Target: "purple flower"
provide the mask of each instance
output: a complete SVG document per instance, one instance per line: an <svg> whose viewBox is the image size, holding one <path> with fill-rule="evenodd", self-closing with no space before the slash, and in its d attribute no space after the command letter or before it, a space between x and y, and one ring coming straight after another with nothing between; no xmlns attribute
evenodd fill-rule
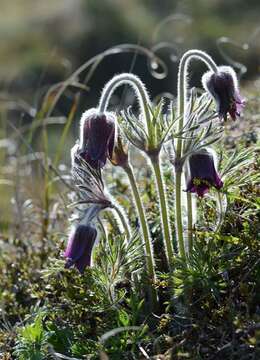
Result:
<svg viewBox="0 0 260 360"><path fill-rule="evenodd" d="M116 121L115 117L112 113L106 112L102 114L96 109L90 109L84 113L81 120L80 143L81 156L83 157L90 166L96 169L99 169L105 166L107 158L112 156L114 145L116 133Z"/></svg>
<svg viewBox="0 0 260 360"><path fill-rule="evenodd" d="M209 92L216 102L217 110L220 119L227 120L227 114L229 113L232 119L235 120L237 116L240 116L242 110L245 105L245 101L242 98L239 92L238 86L238 82L237 77L235 71L231 67L227 66L220 66L217 73L210 71L204 74L202 78L202 82L205 90Z"/></svg>
<svg viewBox="0 0 260 360"><path fill-rule="evenodd" d="M87 266L91 266L91 257L93 248L97 235L97 230L93 227L89 225L85 225L79 224L72 232L70 235L66 250L65 249L64 255L67 259L65 266L65 268L69 268L74 265L78 270L82 273Z"/></svg>
<svg viewBox="0 0 260 360"><path fill-rule="evenodd" d="M187 187L186 191L193 193L197 193L198 196L203 197L207 193L211 186L213 186L217 189L219 189L224 185L218 174L215 167L214 157L212 153L205 149L200 151L189 156L186 162L186 181Z"/></svg>

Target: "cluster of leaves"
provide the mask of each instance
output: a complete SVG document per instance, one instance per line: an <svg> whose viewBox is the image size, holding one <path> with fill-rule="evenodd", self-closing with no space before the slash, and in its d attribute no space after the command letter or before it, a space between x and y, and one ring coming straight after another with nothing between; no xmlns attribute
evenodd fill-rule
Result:
<svg viewBox="0 0 260 360"><path fill-rule="evenodd" d="M144 301L134 294L131 288L131 283L125 279L118 280L113 284L107 282L112 279L108 275L113 267L106 272L97 268L87 269L83 276L79 276L75 269L71 270L64 270L64 261L55 261L57 262L43 271L41 282L30 287L36 299L41 300L41 306L34 310L35 317L31 317L27 320L26 325L19 330L14 353L20 359L41 359L62 353L63 355L81 357L87 355L93 359L98 358L99 352L105 349L108 354L123 354L135 351L136 345L146 331L142 323ZM120 337L107 333L112 329L125 328L129 331L123 331ZM110 256L115 255L113 249ZM115 263L113 258L111 264Z"/></svg>

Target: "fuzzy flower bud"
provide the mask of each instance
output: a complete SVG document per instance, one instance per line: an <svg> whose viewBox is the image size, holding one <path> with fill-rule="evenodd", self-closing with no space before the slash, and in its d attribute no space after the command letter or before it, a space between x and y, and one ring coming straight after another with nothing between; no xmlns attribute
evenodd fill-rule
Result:
<svg viewBox="0 0 260 360"><path fill-rule="evenodd" d="M113 113L109 112L99 113L98 109L90 109L85 112L82 116L81 121L80 138L80 142L79 146L81 153L81 155L90 166L96 169L99 169L105 166L107 158L112 156L112 155L116 133L116 119Z"/></svg>
<svg viewBox="0 0 260 360"><path fill-rule="evenodd" d="M239 117L242 110L245 105L245 101L242 98L239 92L238 86L238 82L237 77L235 71L231 67L227 66L220 66L217 73L212 72L214 71L209 71L203 75L202 79L202 83L205 90L209 92L216 102L217 110L220 119L227 119L228 112L234 121L238 115Z"/></svg>
<svg viewBox="0 0 260 360"><path fill-rule="evenodd" d="M87 266L91 266L91 258L92 252L97 235L97 231L93 226L80 224L71 232L66 250L64 255L67 259L66 263L65 268L69 268L74 265L78 269L81 274Z"/></svg>
<svg viewBox="0 0 260 360"><path fill-rule="evenodd" d="M208 191L212 186L218 189L222 188L223 183L218 174L216 170L214 157L212 152L206 149L203 149L189 156L185 163L186 169L186 191L193 193L197 193L198 196L203 197Z"/></svg>

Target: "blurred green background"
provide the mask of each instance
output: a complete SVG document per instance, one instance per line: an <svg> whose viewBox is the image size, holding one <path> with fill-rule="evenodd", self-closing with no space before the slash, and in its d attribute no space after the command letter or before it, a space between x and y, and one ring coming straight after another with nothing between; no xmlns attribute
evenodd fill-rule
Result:
<svg viewBox="0 0 260 360"><path fill-rule="evenodd" d="M186 49L194 47L206 50L220 63L227 63L222 53L223 51L235 61L244 64L248 71L243 75L244 79L256 76L259 72L260 60L260 30L260 0L161 0L44 0L1 0L0 23L0 86L2 95L19 96L36 108L49 85L65 79L82 64L93 56L112 46L124 43L140 44L148 48L166 42L168 46L156 52L167 63L169 72L167 78L159 81L151 76L144 56L131 53L114 55L105 59L97 69L89 84L91 88L90 97L84 99L84 107L94 104L102 86L113 74L125 71L134 71L151 87L153 95L166 91L175 92L176 82L176 60ZM239 44L224 43L218 49L217 40L222 37L226 37ZM204 65L196 64L199 75L190 81L199 86L198 79ZM61 107L61 111L66 113L66 97ZM248 44L243 50L239 45ZM79 80L84 80L84 73Z"/></svg>

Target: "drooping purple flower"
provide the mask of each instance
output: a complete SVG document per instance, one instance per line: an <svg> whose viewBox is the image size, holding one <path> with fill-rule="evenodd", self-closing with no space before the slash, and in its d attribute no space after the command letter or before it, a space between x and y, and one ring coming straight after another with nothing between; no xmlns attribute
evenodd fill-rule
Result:
<svg viewBox="0 0 260 360"><path fill-rule="evenodd" d="M65 266L65 268L69 268L74 265L79 271L79 272L83 273L85 268L88 266L91 266L91 257L93 248L97 235L97 230L93 227L89 225L85 225L79 224L71 233L69 239L66 250L65 249L64 255L67 259Z"/></svg>
<svg viewBox="0 0 260 360"><path fill-rule="evenodd" d="M90 109L83 114L81 119L80 142L79 147L80 145L81 155L87 162L90 166L96 169L99 169L105 166L107 158L112 156L114 145L116 133L116 120L114 114L109 112L99 113L97 109Z"/></svg>
<svg viewBox="0 0 260 360"><path fill-rule="evenodd" d="M212 186L218 189L222 188L223 183L218 174L215 167L215 163L213 154L207 150L204 149L200 151L189 156L189 157L186 161L186 191L193 193L197 193L198 196L203 197L208 191Z"/></svg>
<svg viewBox="0 0 260 360"><path fill-rule="evenodd" d="M203 75L202 80L203 85L206 91L208 91L214 99L216 103L217 109L218 114L220 118L226 120L227 118L228 112L233 120L236 120L236 116L240 116L242 110L245 105L245 100L241 96L239 92L238 83L237 77L235 71L231 67L227 66L220 66L217 73L212 72L214 71L209 71Z"/></svg>

